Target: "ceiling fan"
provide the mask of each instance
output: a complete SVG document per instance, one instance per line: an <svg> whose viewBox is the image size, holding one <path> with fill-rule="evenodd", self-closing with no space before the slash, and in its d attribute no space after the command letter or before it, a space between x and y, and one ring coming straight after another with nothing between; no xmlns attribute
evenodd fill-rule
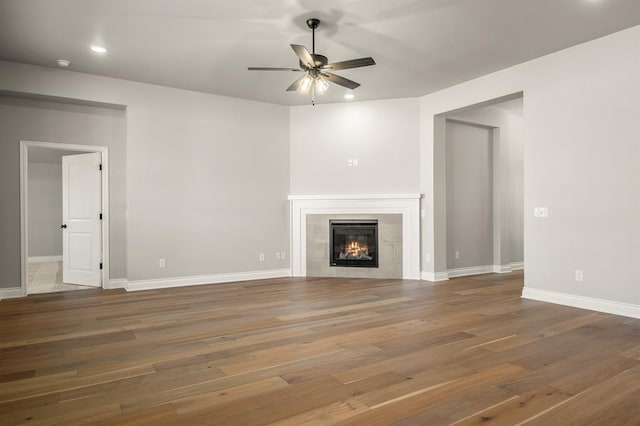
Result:
<svg viewBox="0 0 640 426"><path fill-rule="evenodd" d="M248 70L267 71L285 71L304 72L306 73L295 81L285 90L290 91L298 91L305 94L311 91L312 95L312 103L315 103L313 98L315 94L321 95L327 91L330 82L340 85L349 89L355 89L361 85L356 82L327 71L328 70L334 71L354 68L375 65L374 59L370 57L355 59L333 63L328 63L328 57L315 53L315 31L320 23L320 19L312 18L306 21L307 25L312 31L312 53L309 53L307 49L302 45L290 44L299 59L300 68L249 67Z"/></svg>

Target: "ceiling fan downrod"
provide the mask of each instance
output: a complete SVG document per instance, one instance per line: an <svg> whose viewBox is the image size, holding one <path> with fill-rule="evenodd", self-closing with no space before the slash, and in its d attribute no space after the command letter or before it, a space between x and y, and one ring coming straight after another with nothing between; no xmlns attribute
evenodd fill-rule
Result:
<svg viewBox="0 0 640 426"><path fill-rule="evenodd" d="M312 54L315 54L315 31L318 27L320 23L320 20L316 18L311 18L306 21L307 25L311 30L312 28Z"/></svg>

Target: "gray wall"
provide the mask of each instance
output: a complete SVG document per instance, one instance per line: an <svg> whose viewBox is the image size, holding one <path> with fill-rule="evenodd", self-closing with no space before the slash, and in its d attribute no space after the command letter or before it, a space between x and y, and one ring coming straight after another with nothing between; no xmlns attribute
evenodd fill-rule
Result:
<svg viewBox="0 0 640 426"><path fill-rule="evenodd" d="M288 167L292 167L291 193L366 192L423 192L421 234L424 272L437 272L437 209L442 200L434 179L443 154L434 136L437 115L519 92L525 93L525 250L527 269L524 287L640 305L636 262L640 249L640 156L638 151L640 98L638 82L640 26L576 46L413 100L371 102L396 117L387 119L382 115L361 114L371 107L367 104L291 108L291 165L288 158L289 108L83 74L0 61L0 89L127 105L127 148L129 195L129 276L135 278L171 277L191 273L276 268L282 264L254 261L255 250L288 247L287 194L289 186ZM0 190L4 197L0 212L0 237L1 274L19 264L15 242L3 238L19 234L15 223L6 226L4 218L15 211L18 187L8 180L17 174L17 149L8 153L16 165L12 170L0 166ZM351 178L364 176L364 183L350 190L339 184L341 180L314 165L314 153L321 150L351 149L349 140L358 140L357 149L344 153L330 168ZM380 132L370 165L356 173L346 168L345 160L364 151L366 141ZM350 119L354 130L342 134L329 128L329 135L339 135L339 143L329 144L322 139L328 124L346 128L346 123L321 118ZM234 234L240 239L252 236L241 247L250 247L248 255L237 246L212 250L211 245ZM533 208L541 206L549 207L549 218L533 218ZM228 219L228 229L210 228L207 220ZM157 255L167 253L167 270L157 270ZM245 217L259 225L236 233ZM363 126L367 117L379 117L381 125ZM379 166L392 165L390 172L376 178ZM575 282L575 269L584 269L584 282ZM406 101L408 115L393 111ZM328 164L328 157L318 157L319 166ZM314 130L306 141L304 129ZM3 280L6 288L17 283ZM245 168L256 163L257 169Z"/></svg>
<svg viewBox="0 0 640 426"><path fill-rule="evenodd" d="M525 288L569 295L585 304L583 297L640 305L637 268L637 259L640 252L640 161L639 148L640 74L640 25L602 38L567 49L428 95L421 98L421 152L423 204L427 210L422 222L422 242L425 255L438 255L434 237L438 225L433 208L443 201L436 196L433 171L442 159L438 154L438 141L434 134L434 116L516 93L524 93L525 138L524 171ZM423 257L423 271L436 273L436 260ZM548 207L548 218L533 217L535 207ZM575 270L584 270L584 281L575 281Z"/></svg>
<svg viewBox="0 0 640 426"><path fill-rule="evenodd" d="M0 288L18 287L20 283L20 208L19 145L21 140L45 142L105 146L109 147L110 161L110 217L111 233L110 272L111 278L126 277L126 158L125 111L100 107L0 96L0 196L2 203L0 210Z"/></svg>
<svg viewBox="0 0 640 426"><path fill-rule="evenodd" d="M291 193L300 195L307 194L354 194L417 193L419 178L419 102L415 98L323 105L291 107ZM358 159L358 167L348 167L348 159Z"/></svg>
<svg viewBox="0 0 640 426"><path fill-rule="evenodd" d="M40 256L62 256L62 233L60 227L62 220L62 169L61 164L30 163L28 169L29 173L28 200L29 207L28 215L29 238L28 243L29 257Z"/></svg>
<svg viewBox="0 0 640 426"><path fill-rule="evenodd" d="M124 111L113 112L124 126L119 145L110 150L112 166L110 177L113 192L122 183L124 198L112 193L112 209L121 209L127 220L121 235L125 244L115 257L112 251L112 278L127 277L130 281L289 268L289 256L284 260L275 260L275 252L288 252L289 242L288 203L289 183L289 108L280 106L79 73L0 61L0 90L64 98L74 102L96 102L126 106L126 120ZM115 134L115 129L94 130L80 138L75 128L79 122L59 120L58 116L68 117L69 113L51 112L52 106L35 108L28 102L30 107L16 106L14 101L0 112L2 132L1 195L7 194L7 204L3 200L0 233L1 246L0 285L6 288L19 286L19 263L18 142L23 139L107 145L99 136ZM126 270L117 266L119 256L126 258ZM159 268L158 258L166 258L166 268ZM85 112L83 118L100 121L94 115ZM30 124L25 128L13 125L14 121ZM258 253L265 253L265 262L259 262ZM112 243L121 237L112 235Z"/></svg>
<svg viewBox="0 0 640 426"><path fill-rule="evenodd" d="M447 238L447 268L451 269L476 266L493 265L493 168L492 129L448 120L446 126L446 168ZM455 251L459 252L459 259L455 258Z"/></svg>
<svg viewBox="0 0 640 426"><path fill-rule="evenodd" d="M507 200L509 216L509 244L510 256L509 261L515 263L524 261L524 152L524 128L526 117L521 116L514 114L509 114L509 131L508 174L509 178L506 187L508 196Z"/></svg>
<svg viewBox="0 0 640 426"><path fill-rule="evenodd" d="M287 107L182 91L182 96L162 97L162 101L128 108L129 213L129 280L139 280L280 269L289 267L288 255L285 260L276 260L275 253L289 250L288 200L289 184L289 120ZM166 258L166 270L158 267L158 258ZM259 253L265 253L265 261L259 262ZM180 90L162 89L172 94Z"/></svg>
<svg viewBox="0 0 640 426"><path fill-rule="evenodd" d="M493 261L488 263L480 263L468 266L500 265L504 267L509 267L511 263L519 263L524 261L524 229L523 225L524 215L524 129L525 119L520 110L513 111L500 105L473 108L445 115L464 124L493 128L493 136L492 140L493 162L492 178L493 216L492 220L493 230ZM447 260L448 264L447 268L452 268L449 254L453 252L448 249ZM469 217L469 221L476 221L474 217ZM449 136L444 136L447 141ZM449 135L446 130L444 134Z"/></svg>

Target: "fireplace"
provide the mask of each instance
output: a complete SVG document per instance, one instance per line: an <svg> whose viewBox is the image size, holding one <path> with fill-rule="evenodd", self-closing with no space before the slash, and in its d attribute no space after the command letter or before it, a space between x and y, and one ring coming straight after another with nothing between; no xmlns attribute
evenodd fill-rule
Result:
<svg viewBox="0 0 640 426"><path fill-rule="evenodd" d="M291 274L295 277L328 277L389 278L420 279L420 194L338 194L336 195L289 195L291 214ZM333 219L348 219L354 221L378 219L378 248L379 268L348 268L332 267L330 261L331 253L329 223Z"/></svg>
<svg viewBox="0 0 640 426"><path fill-rule="evenodd" d="M330 266L378 268L378 220L330 220Z"/></svg>

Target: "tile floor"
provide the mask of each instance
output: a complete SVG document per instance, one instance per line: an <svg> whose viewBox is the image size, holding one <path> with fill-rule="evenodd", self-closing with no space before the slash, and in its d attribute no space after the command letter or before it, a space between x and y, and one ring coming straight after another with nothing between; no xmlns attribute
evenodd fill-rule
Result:
<svg viewBox="0 0 640 426"><path fill-rule="evenodd" d="M34 294L58 292L89 289L93 287L63 283L62 278L62 262L37 262L37 263L28 263L27 294Z"/></svg>

